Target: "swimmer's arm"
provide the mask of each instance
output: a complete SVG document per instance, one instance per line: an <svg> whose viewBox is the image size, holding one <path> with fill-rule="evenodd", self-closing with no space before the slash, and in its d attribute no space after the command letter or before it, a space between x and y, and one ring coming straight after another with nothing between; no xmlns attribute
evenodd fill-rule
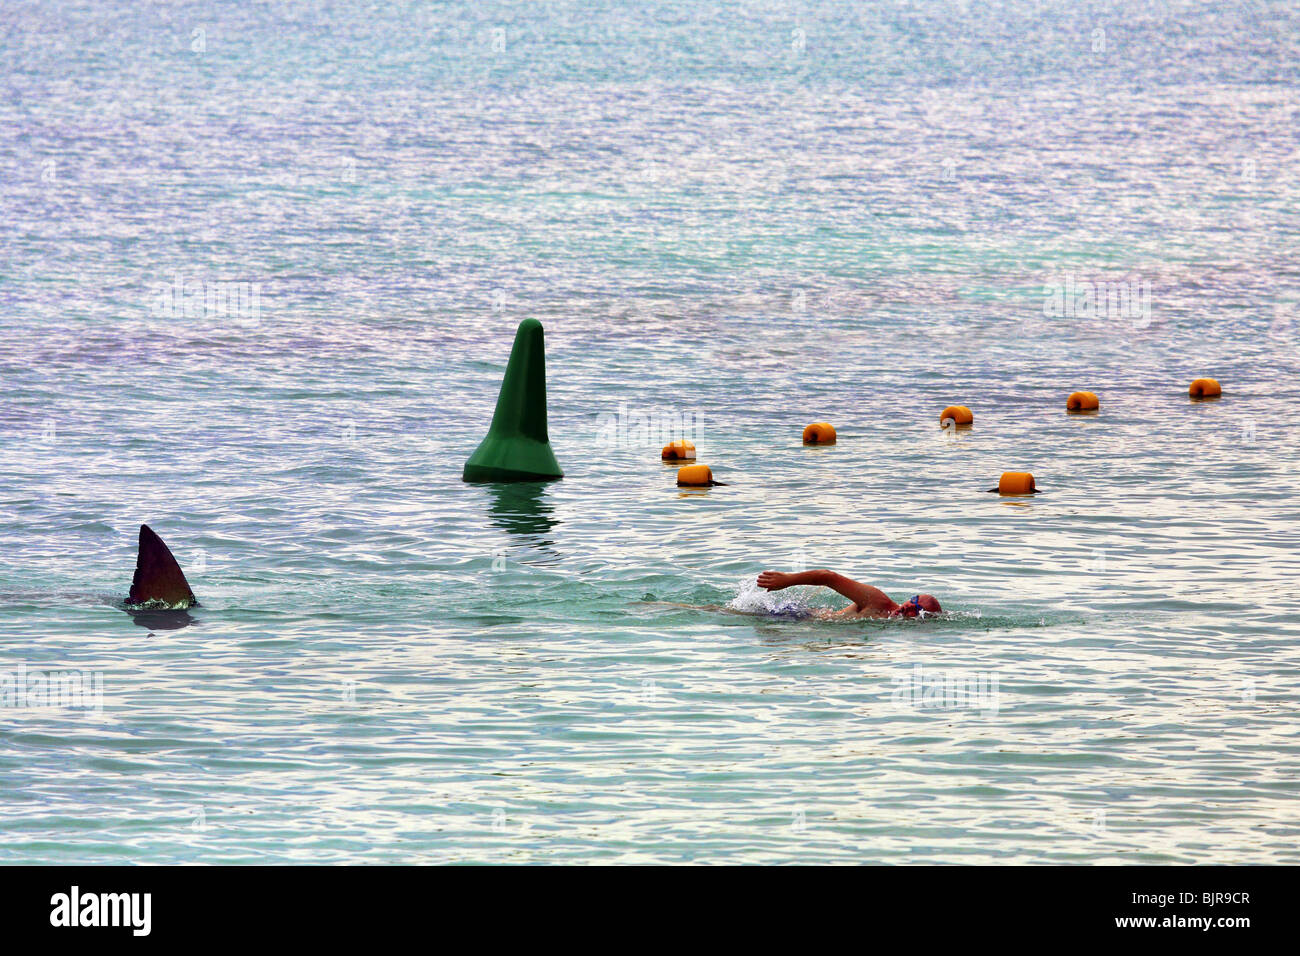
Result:
<svg viewBox="0 0 1300 956"><path fill-rule="evenodd" d="M778 590L793 586L808 585L827 587L836 591L854 603L856 610L863 610L874 605L874 588L840 574L824 569L792 573L765 571L759 575L757 582L759 586L767 590Z"/></svg>

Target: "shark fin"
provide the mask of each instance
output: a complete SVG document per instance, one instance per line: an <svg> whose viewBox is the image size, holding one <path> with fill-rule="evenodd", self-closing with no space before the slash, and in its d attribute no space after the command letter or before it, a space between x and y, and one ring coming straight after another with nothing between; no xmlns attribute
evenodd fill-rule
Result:
<svg viewBox="0 0 1300 956"><path fill-rule="evenodd" d="M146 525L140 526L137 564L127 601L131 605L163 604L173 608L183 608L197 606L198 602L178 563L162 539Z"/></svg>

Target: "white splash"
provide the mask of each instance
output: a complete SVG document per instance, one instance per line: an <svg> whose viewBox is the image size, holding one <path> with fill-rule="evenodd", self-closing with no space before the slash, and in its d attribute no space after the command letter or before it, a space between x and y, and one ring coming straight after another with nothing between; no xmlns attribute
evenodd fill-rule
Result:
<svg viewBox="0 0 1300 956"><path fill-rule="evenodd" d="M747 577L739 583L736 594L726 606L731 609L748 613L789 614L806 614L813 610L806 601L791 597L791 591L773 592L766 591L758 587L755 578Z"/></svg>

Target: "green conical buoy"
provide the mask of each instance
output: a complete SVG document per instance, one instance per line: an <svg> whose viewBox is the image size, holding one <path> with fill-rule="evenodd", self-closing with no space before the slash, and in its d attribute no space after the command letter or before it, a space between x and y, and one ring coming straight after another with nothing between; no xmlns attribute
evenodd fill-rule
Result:
<svg viewBox="0 0 1300 956"><path fill-rule="evenodd" d="M463 480L469 482L503 482L560 479L563 474L550 446L547 426L544 333L541 323L535 319L526 319L519 325L488 434L468 460L463 470Z"/></svg>

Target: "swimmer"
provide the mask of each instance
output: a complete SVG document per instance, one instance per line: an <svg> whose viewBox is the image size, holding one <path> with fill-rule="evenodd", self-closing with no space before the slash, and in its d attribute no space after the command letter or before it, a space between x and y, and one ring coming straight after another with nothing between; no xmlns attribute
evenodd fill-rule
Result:
<svg viewBox="0 0 1300 956"><path fill-rule="evenodd" d="M792 601L762 610L763 614L786 620L844 620L860 618L876 618L915 617L922 613L937 614L943 612L939 601L930 594L917 594L902 604L895 603L879 589L825 569L793 573L765 571L756 578L758 586L770 592L800 585L829 587L854 603L840 610L808 607L799 602ZM697 605L650 601L644 603L649 605L753 616L754 611L716 605Z"/></svg>
<svg viewBox="0 0 1300 956"><path fill-rule="evenodd" d="M854 603L842 610L817 612L816 616L823 619L914 617L923 612L936 615L942 611L939 601L930 594L916 594L903 604L897 604L878 588L851 579L843 575L823 569L791 573L764 570L757 578L758 586L770 592L800 585L811 585L831 588Z"/></svg>

